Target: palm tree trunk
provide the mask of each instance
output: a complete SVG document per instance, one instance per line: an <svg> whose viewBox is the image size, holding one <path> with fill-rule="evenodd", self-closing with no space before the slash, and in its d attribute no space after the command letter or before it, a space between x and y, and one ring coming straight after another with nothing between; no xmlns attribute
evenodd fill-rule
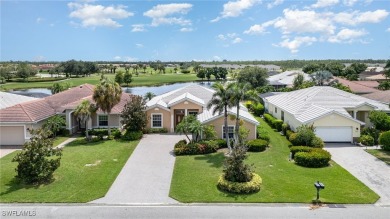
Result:
<svg viewBox="0 0 390 219"><path fill-rule="evenodd" d="M228 119L227 106L225 106L224 113L224 122L225 132L225 136L227 144L229 150L229 154L231 154L232 150L231 145L230 147L230 143L228 131Z"/></svg>
<svg viewBox="0 0 390 219"><path fill-rule="evenodd" d="M88 124L88 120L86 120L85 123L85 127L86 131L85 129L86 137L86 138L89 142L88 128L87 126Z"/></svg>
<svg viewBox="0 0 390 219"><path fill-rule="evenodd" d="M234 138L235 136L235 145L236 147L239 143L239 131L240 121L239 114L240 106L239 108L239 103L238 101L236 108L237 106L236 121L235 134Z"/></svg>

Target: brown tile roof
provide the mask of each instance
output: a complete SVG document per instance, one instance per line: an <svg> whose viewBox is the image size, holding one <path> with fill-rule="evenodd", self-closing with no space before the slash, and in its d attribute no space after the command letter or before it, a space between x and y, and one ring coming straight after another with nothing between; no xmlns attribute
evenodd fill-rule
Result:
<svg viewBox="0 0 390 219"><path fill-rule="evenodd" d="M387 91L378 91L373 93L361 95L364 97L375 100L386 103L390 103L390 90L385 90Z"/></svg>
<svg viewBox="0 0 390 219"><path fill-rule="evenodd" d="M371 93L379 91L378 90L372 87L371 88L372 84L369 84L369 86L367 86L368 84L357 83L357 81L350 81L342 78L336 77L333 78L339 81L339 83L340 83L350 88L352 91L353 92L357 94L364 94ZM362 82L361 80L360 82Z"/></svg>
<svg viewBox="0 0 390 219"><path fill-rule="evenodd" d="M72 88L63 92L41 99L31 101L15 105L11 107L5 108L0 110L0 122L36 122L47 118L58 113L62 113L66 109L75 109L82 100L87 99L93 103L92 97L94 88L95 86L89 84L85 84L80 86ZM120 114L124 106L130 98L130 94L122 93L121 101L112 109L111 114Z"/></svg>
<svg viewBox="0 0 390 219"><path fill-rule="evenodd" d="M376 88L380 85L379 84L377 81L353 81L356 83L367 87Z"/></svg>

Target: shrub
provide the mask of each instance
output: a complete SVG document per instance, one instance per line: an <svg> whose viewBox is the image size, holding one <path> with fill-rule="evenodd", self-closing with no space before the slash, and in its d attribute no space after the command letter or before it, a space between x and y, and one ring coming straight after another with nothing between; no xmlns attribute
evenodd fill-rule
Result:
<svg viewBox="0 0 390 219"><path fill-rule="evenodd" d="M218 146L218 148L227 148L227 144L226 140L222 139L218 139L214 140Z"/></svg>
<svg viewBox="0 0 390 219"><path fill-rule="evenodd" d="M326 145L325 144L321 138L317 136L315 136L312 140L310 144L311 147L318 148L322 148Z"/></svg>
<svg viewBox="0 0 390 219"><path fill-rule="evenodd" d="M282 131L283 135L286 135L288 130L290 130L290 126L286 123L283 123L282 126Z"/></svg>
<svg viewBox="0 0 390 219"><path fill-rule="evenodd" d="M369 118L372 123L373 123L375 128L381 131L385 131L390 130L390 116L385 113L386 112L380 111L371 111L369 115Z"/></svg>
<svg viewBox="0 0 390 219"><path fill-rule="evenodd" d="M273 125L274 128L278 130L276 131L282 131L283 121L281 120L276 119L272 121Z"/></svg>
<svg viewBox="0 0 390 219"><path fill-rule="evenodd" d="M210 140L208 141L204 141L200 142L197 144L198 148L198 153L196 154L207 154L216 152L219 146L218 146L217 142L213 141L214 140Z"/></svg>
<svg viewBox="0 0 390 219"><path fill-rule="evenodd" d="M108 135L107 138L109 140L113 140L115 138L114 135Z"/></svg>
<svg viewBox="0 0 390 219"><path fill-rule="evenodd" d="M64 128L60 130L60 135L66 137L70 136L70 131L67 129Z"/></svg>
<svg viewBox="0 0 390 219"><path fill-rule="evenodd" d="M111 135L116 139L120 139L122 135L121 131L118 129L114 129L116 130L112 130Z"/></svg>
<svg viewBox="0 0 390 219"><path fill-rule="evenodd" d="M177 147L185 146L187 143L188 142L184 139L183 139L179 141L175 144L174 148L179 148Z"/></svg>
<svg viewBox="0 0 390 219"><path fill-rule="evenodd" d="M218 146L217 142L213 140L207 141L203 141L198 143L194 143L186 144L186 140L181 140L175 144L174 149L174 153L176 156L185 155L189 155L206 154L216 152L218 148Z"/></svg>
<svg viewBox="0 0 390 219"><path fill-rule="evenodd" d="M143 132L141 131L126 131L124 135L123 134L122 139L131 141L136 140L138 140L142 138L143 136Z"/></svg>
<svg viewBox="0 0 390 219"><path fill-rule="evenodd" d="M313 148L306 146L292 146L291 148L290 146L290 151L292 154L292 159L294 159L295 154L299 152L310 152L314 149Z"/></svg>
<svg viewBox="0 0 390 219"><path fill-rule="evenodd" d="M168 133L168 129L166 128L148 128L144 130L145 135L146 134L157 133Z"/></svg>
<svg viewBox="0 0 390 219"><path fill-rule="evenodd" d="M297 140L297 133L292 133L289 135L289 139L288 140L295 146L299 145L299 142Z"/></svg>
<svg viewBox="0 0 390 219"><path fill-rule="evenodd" d="M189 74L190 72L191 71L187 69L183 69L182 68L181 73L185 74Z"/></svg>
<svg viewBox="0 0 390 219"><path fill-rule="evenodd" d="M251 109L256 116L260 116L264 114L264 110L265 110L264 106L260 103L254 104L256 103L252 103L251 105Z"/></svg>
<svg viewBox="0 0 390 219"><path fill-rule="evenodd" d="M268 133L267 130L266 131L263 127L259 126L257 128L257 138L262 139L268 142L268 143L270 142L270 138Z"/></svg>
<svg viewBox="0 0 390 219"><path fill-rule="evenodd" d="M373 146L374 144L374 138L372 136L368 135L363 135L359 138L359 142L364 145L367 146Z"/></svg>
<svg viewBox="0 0 390 219"><path fill-rule="evenodd" d="M295 133L294 132L290 130L287 130L286 133L286 138L289 139L291 134Z"/></svg>
<svg viewBox="0 0 390 219"><path fill-rule="evenodd" d="M379 138L379 142L380 144L382 149L388 151L390 151L390 131L385 131L387 132L383 132L380 136Z"/></svg>
<svg viewBox="0 0 390 219"><path fill-rule="evenodd" d="M268 142L264 140L260 139L254 139L256 140L251 140L247 142L248 151L255 152L260 152L265 150L268 145Z"/></svg>
<svg viewBox="0 0 390 219"><path fill-rule="evenodd" d="M292 141L290 140L293 145L296 146L301 146L299 145L306 146L311 146L313 140L316 136L315 135L313 126L306 125L302 125L297 128L296 136L294 140ZM315 143L317 143L316 141Z"/></svg>
<svg viewBox="0 0 390 219"><path fill-rule="evenodd" d="M380 131L374 128L370 127L366 127L361 130L361 135L368 135L372 137L373 137L374 141L375 146L376 145L380 142L378 142L380 134Z"/></svg>
<svg viewBox="0 0 390 219"><path fill-rule="evenodd" d="M314 149L310 152L297 152L294 157L295 163L301 166L308 167L313 167L315 168L328 166L331 159L331 156L329 152L325 150L321 149Z"/></svg>
<svg viewBox="0 0 390 219"><path fill-rule="evenodd" d="M272 125L274 125L273 122L275 120L277 120L271 115L266 113L263 115L265 120L271 127L276 128Z"/></svg>
<svg viewBox="0 0 390 219"><path fill-rule="evenodd" d="M261 186L262 181L261 177L257 174L253 173L252 175L252 179L248 182L233 182L226 180L225 175L226 174L222 174L219 178L217 186L221 190L232 193L245 194L254 193L259 191Z"/></svg>

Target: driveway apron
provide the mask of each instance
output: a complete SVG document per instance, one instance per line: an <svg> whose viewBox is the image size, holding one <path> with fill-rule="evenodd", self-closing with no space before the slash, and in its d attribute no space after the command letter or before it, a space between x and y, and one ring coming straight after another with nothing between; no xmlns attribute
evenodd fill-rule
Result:
<svg viewBox="0 0 390 219"><path fill-rule="evenodd" d="M353 146L349 144L326 144L326 149L331 153L332 159L348 171L367 186L370 188L380 196L380 199L375 203L378 205L390 206L390 167L386 164L363 150L365 149L362 147Z"/></svg>
<svg viewBox="0 0 390 219"><path fill-rule="evenodd" d="M178 203L177 201L169 197L169 193L175 158L172 151L175 143L185 138L183 135L176 135L155 134L151 135L145 135L143 137L116 179L109 190L105 197L91 202L94 203L119 204L136 204L169 204Z"/></svg>

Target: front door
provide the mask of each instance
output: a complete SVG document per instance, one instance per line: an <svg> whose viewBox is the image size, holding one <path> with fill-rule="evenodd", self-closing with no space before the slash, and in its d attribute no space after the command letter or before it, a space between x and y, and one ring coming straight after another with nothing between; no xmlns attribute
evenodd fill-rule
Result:
<svg viewBox="0 0 390 219"><path fill-rule="evenodd" d="M176 122L175 126L177 126L177 124L178 124L183 120L184 116L184 114L176 114Z"/></svg>

